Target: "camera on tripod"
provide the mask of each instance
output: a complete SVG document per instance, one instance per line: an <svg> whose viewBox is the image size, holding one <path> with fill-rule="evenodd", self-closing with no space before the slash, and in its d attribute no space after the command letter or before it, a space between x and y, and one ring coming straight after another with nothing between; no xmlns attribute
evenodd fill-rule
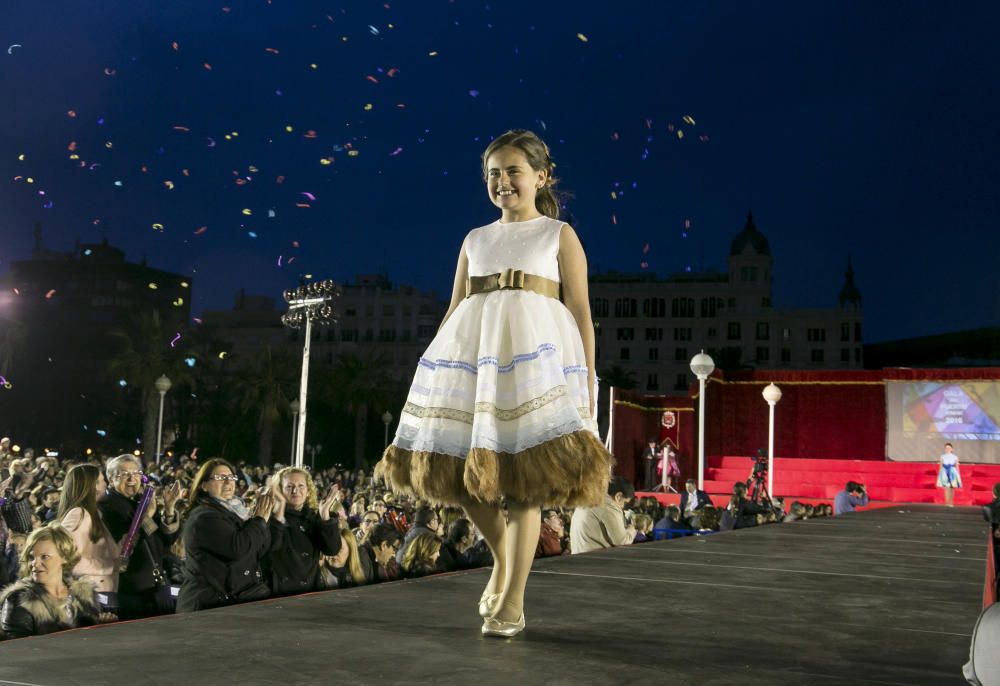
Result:
<svg viewBox="0 0 1000 686"><path fill-rule="evenodd" d="M762 506L773 508L774 506L767 488L767 479L769 467L769 461L765 450L762 448L757 451L756 457L751 457L752 461L752 469L751 474L746 482L748 500Z"/></svg>

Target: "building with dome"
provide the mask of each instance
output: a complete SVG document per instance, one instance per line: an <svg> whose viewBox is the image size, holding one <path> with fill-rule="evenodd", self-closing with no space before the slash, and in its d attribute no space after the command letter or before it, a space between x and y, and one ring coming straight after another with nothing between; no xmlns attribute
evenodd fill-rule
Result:
<svg viewBox="0 0 1000 686"><path fill-rule="evenodd" d="M676 274L664 279L648 273L630 274L611 272L589 277L592 317L595 323L596 357L598 372L606 374L614 367L634 379L636 389L654 393L686 390L694 380L688 361L703 348L721 369L863 369L863 322L862 295L855 281L850 255L836 307L821 309L775 308L772 304L773 262L767 237L759 231L750 213L743 229L732 240L726 273L714 271ZM837 287L830 283L831 301Z"/></svg>

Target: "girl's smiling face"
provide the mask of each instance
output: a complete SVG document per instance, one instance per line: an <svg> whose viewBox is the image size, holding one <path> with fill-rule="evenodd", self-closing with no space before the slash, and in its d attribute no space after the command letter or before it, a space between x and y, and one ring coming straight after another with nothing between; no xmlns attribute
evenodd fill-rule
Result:
<svg viewBox="0 0 1000 686"><path fill-rule="evenodd" d="M512 222L541 216L535 206L535 197L538 191L545 183L546 173L532 168L523 152L516 147L506 146L493 152L487 160L486 167L486 181L489 198L494 205L502 210L504 219Z"/></svg>

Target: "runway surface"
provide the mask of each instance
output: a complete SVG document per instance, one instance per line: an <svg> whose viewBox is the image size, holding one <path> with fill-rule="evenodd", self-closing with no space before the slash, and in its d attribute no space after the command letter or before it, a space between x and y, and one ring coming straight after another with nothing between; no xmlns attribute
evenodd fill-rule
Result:
<svg viewBox="0 0 1000 686"><path fill-rule="evenodd" d="M535 562L526 605L527 630L514 640L482 638L476 604L489 573L482 570L269 601L206 612L104 626L0 644L0 683L44 686L121 684L458 684L520 686L539 684L689 684L698 686L776 684L962 684L961 666L967 659L972 629L981 606L987 529L978 509L918 505L619 548Z"/></svg>

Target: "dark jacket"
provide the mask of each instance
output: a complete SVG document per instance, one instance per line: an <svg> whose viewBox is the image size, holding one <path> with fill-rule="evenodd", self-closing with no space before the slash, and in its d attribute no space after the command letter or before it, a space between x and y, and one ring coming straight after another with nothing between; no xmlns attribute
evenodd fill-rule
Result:
<svg viewBox="0 0 1000 686"><path fill-rule="evenodd" d="M394 558L390 559L386 565L379 565L370 541L359 546L359 555L362 561L362 566L372 570L373 583L377 583L397 580L401 578L401 567L396 562ZM367 567L364 560L367 559Z"/></svg>
<svg viewBox="0 0 1000 686"><path fill-rule="evenodd" d="M320 554L335 555L339 552L342 542L337 516L333 516L327 521L322 521L316 511L304 507L301 512L286 507L284 524L272 518L269 525L271 540L270 552L265 559L264 566L272 592L276 595L303 593L322 589L319 566Z"/></svg>
<svg viewBox="0 0 1000 686"><path fill-rule="evenodd" d="M322 588L328 589L337 588L347 588L374 583L376 575L374 567L374 562L367 552L359 547L359 562L364 578L359 581L353 578L348 567L336 568L329 567L325 569L325 577L322 582Z"/></svg>
<svg viewBox="0 0 1000 686"><path fill-rule="evenodd" d="M163 559L179 534L179 515L173 523L164 524L160 511L153 516L154 524L145 523L139 527L136 544L126 569L120 572L118 594L141 594L155 592L158 586L157 574L163 572ZM97 503L104 522L115 541L122 541L129 529L141 497L130 499L112 489Z"/></svg>
<svg viewBox="0 0 1000 686"><path fill-rule="evenodd" d="M260 517L252 517L244 521L210 496L199 495L197 504L189 514L183 528L183 539L186 551L185 578L178 597L177 612L187 612L265 598L271 596L261 569L261 560L269 550L270 536L267 523Z"/></svg>
<svg viewBox="0 0 1000 686"><path fill-rule="evenodd" d="M68 618L64 610L65 604L49 594L42 585L29 579L22 579L0 592L0 633L8 639L47 634L67 629L93 625L99 622L100 609L93 584L83 579L76 579L69 582L71 612Z"/></svg>
<svg viewBox="0 0 1000 686"><path fill-rule="evenodd" d="M695 493L698 499L698 503L694 510L699 510L707 506L713 506L712 500L705 491L696 489ZM681 517L685 517L686 513L689 496L690 495L686 490L681 494L680 507Z"/></svg>

